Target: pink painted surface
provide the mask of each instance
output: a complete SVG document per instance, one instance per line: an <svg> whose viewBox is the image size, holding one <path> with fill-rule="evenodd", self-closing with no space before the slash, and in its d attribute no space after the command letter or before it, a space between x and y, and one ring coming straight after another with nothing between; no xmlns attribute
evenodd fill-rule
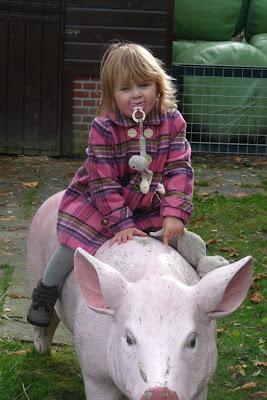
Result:
<svg viewBox="0 0 267 400"><path fill-rule="evenodd" d="M187 262L174 250L151 238L137 238L122 245L115 244L111 248L106 242L93 257L80 248L75 252L75 272L71 273L64 284L61 297L56 307L58 315L73 334L76 349L84 380L86 400L131 400L160 400L167 392L169 400L206 400L208 385L216 366L217 356L215 319L226 316L239 307L246 295L251 282L252 268L252 258L248 257L234 263L210 272L201 280ZM40 277L48 259L56 245L56 222L57 210L62 194L59 193L46 201L36 215L30 229L28 243L29 282L32 288ZM54 322L48 329L36 327L34 335L35 346L40 351L48 350L59 319L55 318Z"/></svg>

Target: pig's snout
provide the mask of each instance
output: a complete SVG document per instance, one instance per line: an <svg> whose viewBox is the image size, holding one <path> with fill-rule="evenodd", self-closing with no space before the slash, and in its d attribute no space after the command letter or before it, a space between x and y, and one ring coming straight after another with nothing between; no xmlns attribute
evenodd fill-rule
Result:
<svg viewBox="0 0 267 400"><path fill-rule="evenodd" d="M154 387L156 388L151 388L145 391L143 395L140 400L179 400L179 399L176 393L167 388L163 387Z"/></svg>

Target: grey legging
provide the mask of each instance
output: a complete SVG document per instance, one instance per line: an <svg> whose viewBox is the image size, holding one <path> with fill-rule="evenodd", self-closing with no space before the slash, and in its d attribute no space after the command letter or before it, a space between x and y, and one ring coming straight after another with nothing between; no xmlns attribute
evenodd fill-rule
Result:
<svg viewBox="0 0 267 400"><path fill-rule="evenodd" d="M59 245L51 257L47 265L42 279L42 283L46 286L50 287L55 286L61 286L69 273L73 268L74 250L63 245Z"/></svg>

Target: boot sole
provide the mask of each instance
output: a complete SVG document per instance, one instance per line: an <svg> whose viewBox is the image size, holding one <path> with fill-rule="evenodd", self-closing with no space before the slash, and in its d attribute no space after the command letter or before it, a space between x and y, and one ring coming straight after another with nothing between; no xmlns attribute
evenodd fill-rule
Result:
<svg viewBox="0 0 267 400"><path fill-rule="evenodd" d="M28 317L27 316L27 321L32 325L39 327L47 327L51 324L47 323L40 323L32 320Z"/></svg>

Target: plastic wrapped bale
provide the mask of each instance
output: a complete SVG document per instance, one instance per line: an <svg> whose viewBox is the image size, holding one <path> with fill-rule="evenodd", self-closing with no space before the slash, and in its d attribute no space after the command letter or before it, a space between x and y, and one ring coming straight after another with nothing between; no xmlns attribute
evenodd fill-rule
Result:
<svg viewBox="0 0 267 400"><path fill-rule="evenodd" d="M259 34L252 37L249 43L251 45L257 48L258 49L267 57L267 33L262 33L264 34Z"/></svg>
<svg viewBox="0 0 267 400"><path fill-rule="evenodd" d="M173 31L175 39L198 40L216 40L220 41L229 40L234 36L243 24L247 9L248 0L201 0L175 0L174 23L174 29Z"/></svg>
<svg viewBox="0 0 267 400"><path fill-rule="evenodd" d="M249 4L250 0L243 0L240 11L240 13L238 21L234 35L235 36L241 33L244 29L246 24L249 7Z"/></svg>
<svg viewBox="0 0 267 400"><path fill-rule="evenodd" d="M201 138L205 141L231 143L237 140L246 142L249 135L251 144L256 140L258 135L267 135L267 79L219 76L185 76L183 92L183 111L191 132L201 132ZM186 48L185 42L181 43L181 51L179 51L179 40L175 45L176 52L174 54L173 63L186 64L222 65L239 66L252 66L267 67L267 57L258 49L248 44L233 42L202 42L191 44ZM194 138L199 137L195 133ZM265 136L261 139L266 141Z"/></svg>
<svg viewBox="0 0 267 400"><path fill-rule="evenodd" d="M245 36L247 41L250 41L251 37L258 34L263 33L267 33L267 1L265 0L250 0L249 10L248 11L247 22L245 32Z"/></svg>
<svg viewBox="0 0 267 400"><path fill-rule="evenodd" d="M176 61L174 60L179 60L180 55L188 50L193 49L191 48L196 48L196 45L199 45L207 42L192 40L179 40L177 41L173 41L172 44L172 59L174 63Z"/></svg>

